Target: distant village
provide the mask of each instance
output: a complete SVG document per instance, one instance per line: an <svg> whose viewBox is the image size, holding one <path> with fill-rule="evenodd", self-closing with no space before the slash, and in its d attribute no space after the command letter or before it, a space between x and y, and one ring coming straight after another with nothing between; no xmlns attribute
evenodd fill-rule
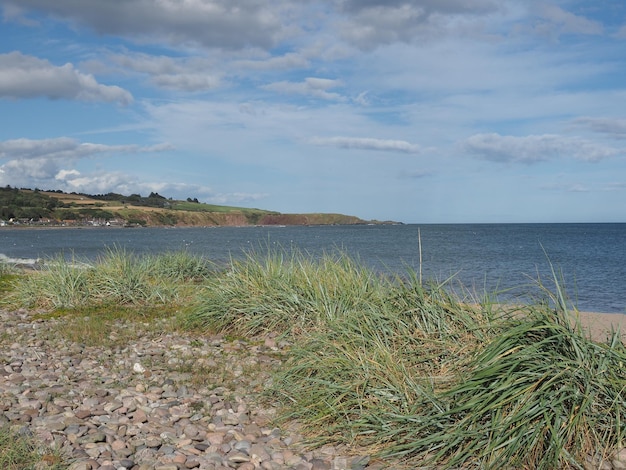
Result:
<svg viewBox="0 0 626 470"><path fill-rule="evenodd" d="M30 218L11 218L7 220L0 219L0 227L17 227L21 226L26 227L105 227L110 226L123 227L139 225L140 224L129 224L126 220L119 218L106 219L100 218L84 218L78 219L60 220L48 218L42 218L36 219Z"/></svg>

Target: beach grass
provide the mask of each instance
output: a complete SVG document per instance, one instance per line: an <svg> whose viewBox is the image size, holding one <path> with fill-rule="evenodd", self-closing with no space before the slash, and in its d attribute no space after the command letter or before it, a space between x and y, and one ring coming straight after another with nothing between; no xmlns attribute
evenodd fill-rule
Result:
<svg viewBox="0 0 626 470"><path fill-rule="evenodd" d="M60 454L60 452L39 446L36 440L31 436L19 433L6 426L0 426L0 468L7 470L33 470L43 468L51 470L61 470L67 468L67 463Z"/></svg>
<svg viewBox="0 0 626 470"><path fill-rule="evenodd" d="M123 249L115 247L107 250L97 258L95 262L60 255L43 261L40 268L22 277L13 290L10 300L22 307L50 309L79 308L90 308L96 305L131 305L140 306L179 303L194 283L200 282L211 274L211 264L186 252L177 252L138 256Z"/></svg>
<svg viewBox="0 0 626 470"><path fill-rule="evenodd" d="M346 256L329 254L316 260L296 250L288 251L279 249L269 250L265 254L249 253L242 259L232 259L230 265L218 275L209 278L202 286L198 304L189 313L187 318L190 328L204 328L244 336L273 332L290 337L323 327L334 319L343 317L349 312L365 308L378 302L377 298L383 291L381 279Z"/></svg>
<svg viewBox="0 0 626 470"><path fill-rule="evenodd" d="M109 309L126 318L138 317L150 307L150 318L172 316L171 328L184 327L192 334L214 333L249 339L277 335L290 346L285 359L263 397L281 407L279 422L299 422L310 446L343 444L367 449L372 455L403 461L409 466L436 465L445 468L583 468L584 462L608 460L623 445L625 430L626 351L617 333L604 342L593 341L584 332L556 273L552 289L538 282L533 303L515 306L465 297L461 299L444 283L422 282L420 274L409 271L401 276L375 272L339 251L316 257L294 250L270 249L235 259L219 268L185 253L138 257L121 250L111 250L91 265L57 259L13 282L13 296L25 306L82 313L80 322L90 342L110 335L114 314L108 317L101 312ZM110 319L91 323L88 318Z"/></svg>

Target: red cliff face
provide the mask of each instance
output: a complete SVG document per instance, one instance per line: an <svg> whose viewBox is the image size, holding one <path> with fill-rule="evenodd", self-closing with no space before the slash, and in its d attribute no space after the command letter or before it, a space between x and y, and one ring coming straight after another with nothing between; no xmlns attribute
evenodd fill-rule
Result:
<svg viewBox="0 0 626 470"><path fill-rule="evenodd" d="M339 225L362 224L366 222L357 217L338 214L320 214L314 213L312 214L269 214L261 218L258 223L260 225Z"/></svg>

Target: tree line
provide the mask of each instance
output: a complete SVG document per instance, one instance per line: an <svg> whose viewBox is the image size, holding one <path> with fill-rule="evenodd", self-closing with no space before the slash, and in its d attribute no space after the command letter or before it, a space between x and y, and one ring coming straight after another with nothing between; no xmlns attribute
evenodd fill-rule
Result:
<svg viewBox="0 0 626 470"><path fill-rule="evenodd" d="M8 186L0 189L0 219L4 220L15 219L32 219L53 218L62 220L80 217L102 218L106 219L113 218L113 214L101 208L77 207L73 204L67 204L56 198L43 193L39 189L19 188ZM171 208L172 199L164 197L156 192L152 192L146 197L137 194L125 195L111 192L104 194L98 194L92 195L84 193L77 193L73 192L69 194L77 195L100 201L114 201L126 205L162 208ZM46 192L64 194L61 190L52 190ZM187 198L188 202L199 202L197 198Z"/></svg>

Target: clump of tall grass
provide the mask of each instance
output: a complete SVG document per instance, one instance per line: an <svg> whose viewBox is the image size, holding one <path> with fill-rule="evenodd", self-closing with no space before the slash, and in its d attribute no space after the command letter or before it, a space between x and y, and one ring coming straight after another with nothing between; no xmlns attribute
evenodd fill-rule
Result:
<svg viewBox="0 0 626 470"><path fill-rule="evenodd" d="M90 282L94 298L102 302L121 304L139 304L149 302L164 302L171 294L168 290L168 285L161 279L151 278L149 267L146 262L147 258L142 258L123 249L116 248L107 250L105 254L98 258L95 269L91 271Z"/></svg>
<svg viewBox="0 0 626 470"><path fill-rule="evenodd" d="M318 261L297 250L290 251L280 250L270 250L263 256L253 252L241 259L233 259L226 269L207 280L199 296L197 305L188 314L188 325L242 335L251 335L272 331L293 335L323 327L329 322L354 310L367 309L370 304L378 302L384 283L382 279L341 253L323 255Z"/></svg>
<svg viewBox="0 0 626 470"><path fill-rule="evenodd" d="M16 270L13 265L1 259L0 260L0 277L8 275L13 274Z"/></svg>
<svg viewBox="0 0 626 470"><path fill-rule="evenodd" d="M626 409L623 395L626 387L626 350L615 334L607 344L599 344L586 337L567 311L538 306L531 306L523 310L523 317L514 320L487 344L458 376L455 385L438 397L444 410L429 414L420 413L389 417L388 424L396 430L397 438L387 452L397 455L428 453L434 461L445 462L448 467L479 463L481 468L570 468L580 468L588 456L608 457L611 451L622 445L626 430Z"/></svg>
<svg viewBox="0 0 626 470"><path fill-rule="evenodd" d="M165 279L178 282L200 282L206 280L215 272L216 268L212 263L202 257L183 250L183 251L166 252L155 255L146 255L143 261L145 265L148 275L154 278Z"/></svg>
<svg viewBox="0 0 626 470"><path fill-rule="evenodd" d="M15 280L10 297L20 305L31 308L35 307L42 308L76 307L87 303L91 295L91 285L89 281L91 267L86 264L75 259L67 259L61 254L46 260L37 271L29 272L21 276Z"/></svg>
<svg viewBox="0 0 626 470"><path fill-rule="evenodd" d="M269 393L284 405L283 419L296 419L304 424L312 441L318 444L333 442L366 445L378 450L392 446L404 433L393 426L388 417L438 413L446 408L439 395L457 381L459 370L497 327L495 320L482 309L458 303L437 283L426 288L418 282L417 277L412 273L404 280L396 279L385 284L378 303L369 304L367 309L354 310L295 342L284 366L277 376Z"/></svg>
<svg viewBox="0 0 626 470"><path fill-rule="evenodd" d="M151 255L139 256L120 248L108 249L92 263L73 258L68 259L61 254L45 261L39 269L20 276L14 283L12 297L19 305L48 309L69 308L76 308L100 304L131 305L159 304L178 301L180 292L188 288L188 281L204 278L209 273L207 264L199 259L187 254L167 253L160 255Z"/></svg>

